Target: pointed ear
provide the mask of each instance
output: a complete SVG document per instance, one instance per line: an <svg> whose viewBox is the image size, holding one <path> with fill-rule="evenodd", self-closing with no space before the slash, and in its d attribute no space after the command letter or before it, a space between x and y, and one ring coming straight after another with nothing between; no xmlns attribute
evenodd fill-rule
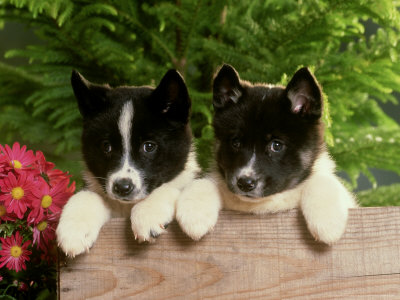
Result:
<svg viewBox="0 0 400 300"><path fill-rule="evenodd" d="M71 77L71 83L76 99L77 99L80 112L83 117L89 117L94 115L102 110L106 107L107 103L106 96L106 92L111 89L105 85L99 85L91 83L83 77L80 73L73 69Z"/></svg>
<svg viewBox="0 0 400 300"><path fill-rule="evenodd" d="M186 124L189 120L191 102L187 88L183 78L178 71L170 69L164 76L152 94L151 99L151 106L153 110L164 115L171 120L178 121Z"/></svg>
<svg viewBox="0 0 400 300"><path fill-rule="evenodd" d="M219 71L214 80L213 85L213 104L214 108L221 108L225 107L229 103L237 103L243 92L243 89L240 83L239 75L235 69L231 66L226 64L225 63Z"/></svg>
<svg viewBox="0 0 400 300"><path fill-rule="evenodd" d="M317 119L321 117L322 113L322 108L323 104L322 93L321 89L316 79L308 69L309 68L301 68L295 73L293 77L290 81L286 88L287 96L291 102L291 111L295 114L297 114L303 117L307 117Z"/></svg>

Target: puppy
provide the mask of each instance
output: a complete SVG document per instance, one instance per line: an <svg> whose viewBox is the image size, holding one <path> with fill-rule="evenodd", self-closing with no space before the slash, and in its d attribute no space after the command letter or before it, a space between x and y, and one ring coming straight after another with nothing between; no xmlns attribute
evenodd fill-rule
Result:
<svg viewBox="0 0 400 300"><path fill-rule="evenodd" d="M320 85L307 68L302 68L296 72L286 87L263 84L251 84L241 80L235 69L228 65L224 65L215 77L213 85L213 104L215 111L213 123L216 140L216 170L213 175L214 179L218 186L224 208L234 210L259 214L277 212L300 207L306 220L310 232L315 238L327 244L331 244L339 240L344 232L348 216L348 209L357 206L356 201L335 175L335 165L327 152L324 140L324 127L321 118L323 110L323 96ZM217 210L219 203L210 204Z"/></svg>
<svg viewBox="0 0 400 300"><path fill-rule="evenodd" d="M165 231L166 225L172 221L176 212L176 203L184 187L195 179L200 170L195 158L189 121L191 102L184 81L176 70L170 70L165 75L157 87L122 87L112 88L107 85L92 84L75 71L72 74L71 82L83 120L82 147L83 158L86 166L84 177L86 188L72 197L64 207L57 230L57 237L60 247L67 255L74 256L88 250L96 240L101 228L111 216L130 216L134 236L141 241L151 241ZM184 231L191 234L191 227Z"/></svg>

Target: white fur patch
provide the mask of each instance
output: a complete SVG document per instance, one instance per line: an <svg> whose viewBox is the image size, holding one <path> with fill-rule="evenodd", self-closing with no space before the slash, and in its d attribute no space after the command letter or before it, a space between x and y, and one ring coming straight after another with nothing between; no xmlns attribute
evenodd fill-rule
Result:
<svg viewBox="0 0 400 300"><path fill-rule="evenodd" d="M154 190L146 199L138 203L132 208L131 217L132 228L135 238L140 242L148 241L149 242L153 242L157 236L165 232L164 226L170 223L174 219L175 213L175 204L180 192L178 189L172 187L167 184L163 184L163 185Z"/></svg>
<svg viewBox="0 0 400 300"><path fill-rule="evenodd" d="M177 205L176 218L180 225L182 230L190 237L195 240L201 239L207 232L211 231L217 222L219 212L221 208L221 201L216 184L209 178L204 178L202 179L196 179L185 188L178 200Z"/></svg>
<svg viewBox="0 0 400 300"><path fill-rule="evenodd" d="M348 208L356 207L356 203L351 195L335 176L323 174L317 174L308 179L303 191L301 201L301 208L307 223L309 230L316 240L319 240L327 244L332 244L340 239L345 230L348 216Z"/></svg>
<svg viewBox="0 0 400 300"><path fill-rule="evenodd" d="M111 213L101 197L97 194L91 191L83 190L72 196L64 207L62 212L58 226L56 230L58 244L63 251L69 256L73 257L84 252L88 252L90 248L96 240L102 226L109 220Z"/></svg>
<svg viewBox="0 0 400 300"><path fill-rule="evenodd" d="M119 169L110 174L108 177L106 186L107 192L111 197L123 201L118 196L113 194L113 186L115 182L123 178L130 179L139 193L134 194L130 197L135 197L132 199L124 199L125 200L138 200L142 199L147 196L147 191L143 187L143 177L140 171L135 166L131 159L130 155L131 149L131 139L132 123L134 112L132 102L128 101L123 106L120 117L118 121L118 126L122 139L123 153L121 161L121 165Z"/></svg>
<svg viewBox="0 0 400 300"><path fill-rule="evenodd" d="M118 126L122 137L123 147L124 152L125 154L130 152L131 148L130 142L131 138L132 122L134 114L132 102L128 101L128 102L124 104L123 109L122 107L120 118L118 122Z"/></svg>

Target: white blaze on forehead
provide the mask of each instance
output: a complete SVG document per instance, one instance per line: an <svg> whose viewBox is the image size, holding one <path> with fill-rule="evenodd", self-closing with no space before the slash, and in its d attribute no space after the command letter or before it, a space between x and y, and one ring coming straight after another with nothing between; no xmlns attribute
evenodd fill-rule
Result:
<svg viewBox="0 0 400 300"><path fill-rule="evenodd" d="M109 195L113 195L113 186L115 182L121 179L130 179L135 187L135 191L131 197L133 199L124 199L129 200L141 199L145 197L147 193L143 185L143 180L141 172L137 169L132 160L130 155L131 151L131 141L132 123L134 115L134 110L132 102L128 100L123 106L121 110L121 114L118 121L118 127L121 135L122 141L122 149L121 164L118 169L109 175L107 185L107 191Z"/></svg>
<svg viewBox="0 0 400 300"><path fill-rule="evenodd" d="M133 111L133 106L131 101L127 101L122 108L120 117L118 122L118 126L122 137L123 153L125 154L130 152L130 143L131 137L132 121L134 112Z"/></svg>

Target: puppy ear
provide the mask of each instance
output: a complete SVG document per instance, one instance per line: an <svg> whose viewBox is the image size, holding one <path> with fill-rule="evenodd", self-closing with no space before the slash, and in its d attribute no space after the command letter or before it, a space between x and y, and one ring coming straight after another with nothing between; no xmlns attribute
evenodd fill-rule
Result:
<svg viewBox="0 0 400 300"><path fill-rule="evenodd" d="M243 89L240 83L239 75L235 69L231 66L227 64L224 64L216 76L213 83L213 106L218 109L225 107L229 103L237 103L243 92Z"/></svg>
<svg viewBox="0 0 400 300"><path fill-rule="evenodd" d="M322 113L322 108L323 104L322 93L321 89L317 81L310 71L306 68L301 68L295 73L293 77L290 81L286 88L287 96L291 102L291 111L295 114L297 114L304 117L308 117L317 119L321 117Z"/></svg>
<svg viewBox="0 0 400 300"><path fill-rule="evenodd" d="M73 69L71 77L71 83L76 99L77 99L80 112L83 117L89 117L94 115L104 109L107 104L106 96L106 92L110 89L108 86L93 84L84 78L80 73Z"/></svg>
<svg viewBox="0 0 400 300"><path fill-rule="evenodd" d="M160 113L173 120L178 121L183 123L187 123L189 119L190 110L191 102L187 88L183 78L178 71L171 69L164 76L161 80L159 84L152 94L152 98L151 105L152 109Z"/></svg>

